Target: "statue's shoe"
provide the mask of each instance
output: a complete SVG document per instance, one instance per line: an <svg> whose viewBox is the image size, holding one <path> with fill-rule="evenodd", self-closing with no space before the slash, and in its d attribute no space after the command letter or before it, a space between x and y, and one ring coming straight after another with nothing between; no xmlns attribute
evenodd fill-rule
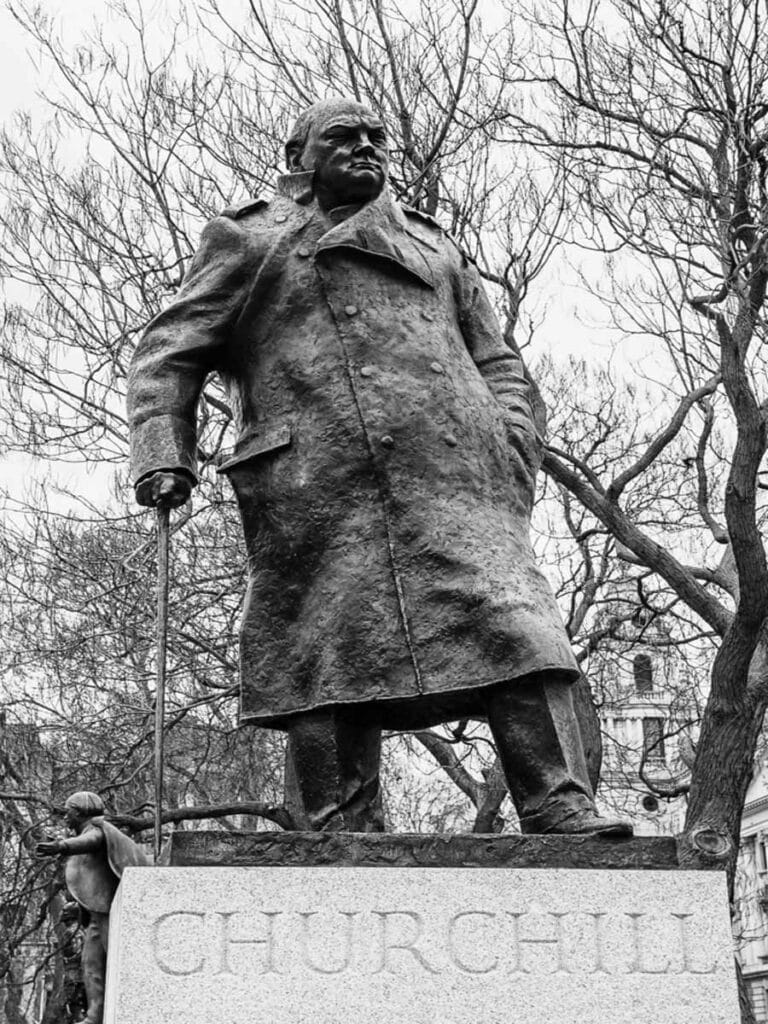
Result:
<svg viewBox="0 0 768 1024"><path fill-rule="evenodd" d="M521 820L521 831L526 834L550 834L597 835L615 837L631 837L634 829L630 823L621 819L602 816L596 810L578 809L560 815L556 817L552 811L535 814Z"/></svg>

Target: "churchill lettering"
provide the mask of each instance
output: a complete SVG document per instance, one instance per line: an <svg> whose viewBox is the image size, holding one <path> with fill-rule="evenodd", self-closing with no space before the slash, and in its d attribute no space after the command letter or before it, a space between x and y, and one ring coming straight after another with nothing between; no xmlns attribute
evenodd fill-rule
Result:
<svg viewBox="0 0 768 1024"><path fill-rule="evenodd" d="M197 953L198 946L199 928L208 915L199 912L185 911L174 911L162 915L153 922L151 934L155 961L159 969L165 974L177 976L187 976L202 972L205 964L205 958ZM165 951L175 951L171 962L166 959ZM183 931L186 941L183 945L178 939ZM186 946L191 942L192 953Z"/></svg>
<svg viewBox="0 0 768 1024"><path fill-rule="evenodd" d="M241 918L245 916L236 912L216 914L220 921L219 949L220 953L218 974L229 974L234 973L230 966L230 951L233 946L237 948L248 947L260 951L254 955L259 959L261 968L260 973L279 973L274 961L274 920L281 916L280 912L259 912L259 921L255 922L255 927L260 928L262 933L260 935L233 933L232 918ZM252 919L249 924L254 927Z"/></svg>
<svg viewBox="0 0 768 1024"><path fill-rule="evenodd" d="M564 961L563 935L561 925L562 919L568 915L564 913L550 914L536 914L508 913L508 917L513 924L514 945L518 952L517 970L523 973L531 973L531 963L536 964L541 962L543 949L547 949L554 953L554 972L569 973ZM528 946L543 947L530 958L528 951ZM523 918L528 926L525 933L521 933L519 923ZM543 954L547 962L552 962L547 954Z"/></svg>
<svg viewBox="0 0 768 1024"><path fill-rule="evenodd" d="M318 941L317 932L313 933L311 929L311 919L317 917L319 912L313 911L298 914L302 921L302 961L305 966L315 973L328 974L339 974L346 970L350 964L352 953L353 923L359 912L340 912L341 917L346 922L342 926L341 950L338 954L338 960L336 966L317 963L315 948L319 946L324 950L326 958L329 956L328 951L327 937L325 933L322 940Z"/></svg>
<svg viewBox="0 0 768 1024"><path fill-rule="evenodd" d="M604 950L603 923L608 914L604 912L590 913L589 916L594 923L594 929L593 933L594 937L594 969L590 973L608 973L604 963Z"/></svg>
<svg viewBox="0 0 768 1024"><path fill-rule="evenodd" d="M163 974L181 979L202 975L301 975L336 976L351 974L369 978L384 974L401 977L451 975L614 975L705 975L715 973L718 963L697 931L697 915L683 910L652 914L634 910L548 911L537 906L524 909L491 909L479 907L431 916L403 907L367 910L352 908L245 912L233 910L206 913L181 910L161 915L151 925L151 945L156 966Z"/></svg>
<svg viewBox="0 0 768 1024"><path fill-rule="evenodd" d="M449 954L452 964L460 971L470 974L486 974L495 970L498 965L498 956L492 953L486 961L476 959L476 952L472 964L468 963L467 954L460 955L457 949L458 941L456 935L466 931L465 924L469 924L471 919L479 919L483 921L495 921L497 915L491 912L483 911L466 911L453 915L448 926L447 942ZM477 936L470 932L475 952L478 947L482 949L492 944L487 935Z"/></svg>
<svg viewBox="0 0 768 1024"><path fill-rule="evenodd" d="M379 922L379 955L378 964L374 973L385 971L397 973L392 964L393 959L397 964L398 957L392 957L393 951L405 952L420 966L430 973L438 973L438 970L429 963L422 951L417 948L417 943L422 936L423 921L420 915L412 911L373 911Z"/></svg>

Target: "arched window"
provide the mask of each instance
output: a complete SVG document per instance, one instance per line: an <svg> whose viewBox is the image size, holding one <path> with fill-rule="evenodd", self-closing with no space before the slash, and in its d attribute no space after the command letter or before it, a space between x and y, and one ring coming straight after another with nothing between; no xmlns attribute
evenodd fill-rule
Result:
<svg viewBox="0 0 768 1024"><path fill-rule="evenodd" d="M635 656L633 660L633 667L635 689L638 694L645 694L650 692L653 688L653 670L651 658L646 654L642 653Z"/></svg>

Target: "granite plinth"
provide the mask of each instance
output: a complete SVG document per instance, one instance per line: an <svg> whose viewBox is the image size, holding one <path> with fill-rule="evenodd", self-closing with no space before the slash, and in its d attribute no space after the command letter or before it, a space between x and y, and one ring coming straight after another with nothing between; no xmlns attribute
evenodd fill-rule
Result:
<svg viewBox="0 0 768 1024"><path fill-rule="evenodd" d="M305 1024L385 1024L406 1019L410 1024L510 1024L607 1024L701 1024L737 1024L739 1013L724 872L656 869L481 866L457 867L287 865L279 866L162 867L126 870L112 912L105 1024ZM345 837L347 855L360 837Z"/></svg>

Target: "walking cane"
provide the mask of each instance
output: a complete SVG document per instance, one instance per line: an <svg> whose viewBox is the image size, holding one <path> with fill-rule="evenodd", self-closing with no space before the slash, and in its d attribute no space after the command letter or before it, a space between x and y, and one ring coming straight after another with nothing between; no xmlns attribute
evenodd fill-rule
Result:
<svg viewBox="0 0 768 1024"><path fill-rule="evenodd" d="M161 839L163 792L165 692L166 658L168 623L169 559L169 524L170 510L166 507L157 507L157 547L158 567L157 590L156 639L156 678L154 738L154 863L158 862L161 850Z"/></svg>

